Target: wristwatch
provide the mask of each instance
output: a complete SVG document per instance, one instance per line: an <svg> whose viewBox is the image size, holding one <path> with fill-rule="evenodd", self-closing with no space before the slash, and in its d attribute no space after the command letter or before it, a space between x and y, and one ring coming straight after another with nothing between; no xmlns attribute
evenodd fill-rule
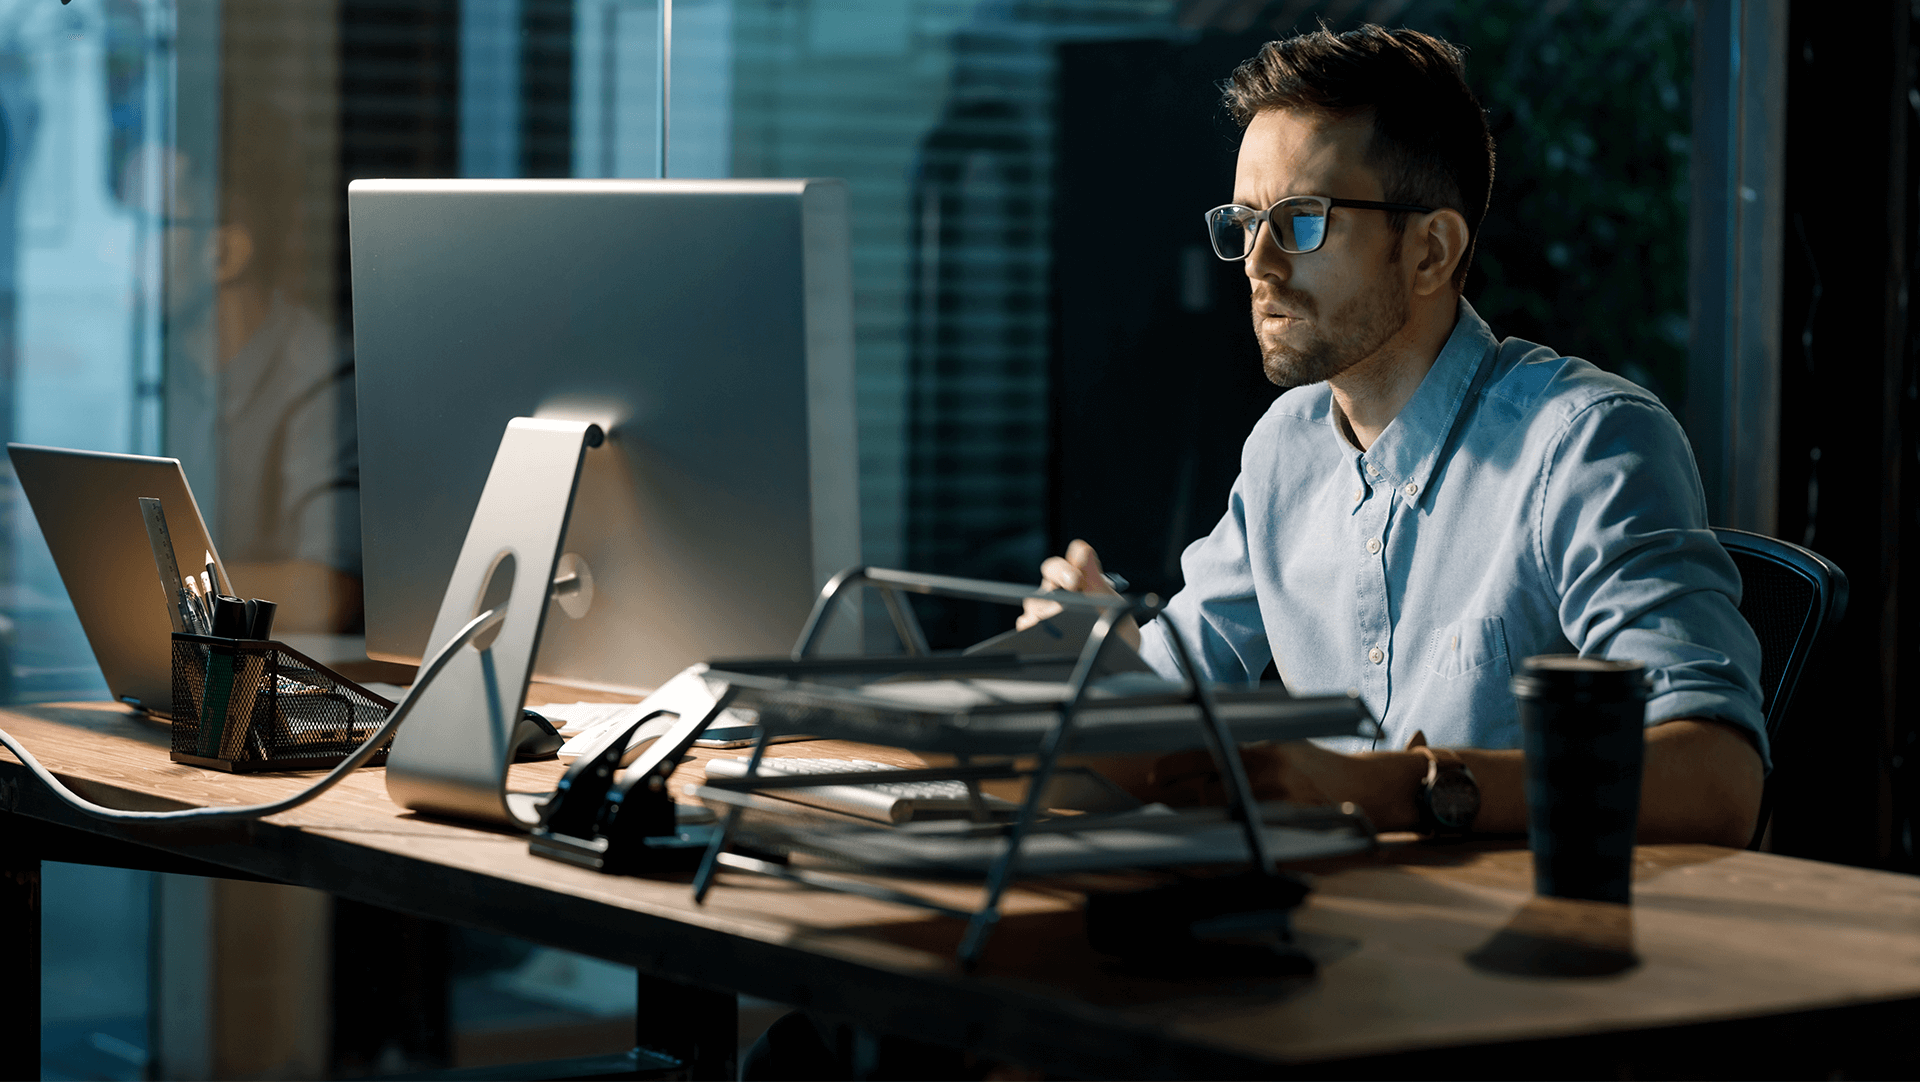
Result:
<svg viewBox="0 0 1920 1082"><path fill-rule="evenodd" d="M1409 749L1425 756L1429 762L1428 769L1416 792L1415 798L1422 833L1435 838L1458 838L1468 834L1481 804L1480 791L1471 771L1454 752L1420 744Z"/></svg>

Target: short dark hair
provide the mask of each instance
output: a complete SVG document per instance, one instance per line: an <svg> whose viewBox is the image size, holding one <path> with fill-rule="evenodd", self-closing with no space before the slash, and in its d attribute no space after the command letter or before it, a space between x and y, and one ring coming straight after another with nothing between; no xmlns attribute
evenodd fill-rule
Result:
<svg viewBox="0 0 1920 1082"><path fill-rule="evenodd" d="M1454 275L1456 287L1463 283L1489 199L1494 167L1494 146L1483 108L1465 81L1463 49L1417 31L1369 24L1337 35L1326 28L1265 44L1254 57L1241 64L1223 86L1227 106L1243 129L1263 110L1299 111L1338 120L1371 114L1373 128L1366 159L1381 179L1386 201L1455 209L1465 217L1469 230L1469 246ZM1388 220L1396 231L1405 229L1406 213L1393 213Z"/></svg>

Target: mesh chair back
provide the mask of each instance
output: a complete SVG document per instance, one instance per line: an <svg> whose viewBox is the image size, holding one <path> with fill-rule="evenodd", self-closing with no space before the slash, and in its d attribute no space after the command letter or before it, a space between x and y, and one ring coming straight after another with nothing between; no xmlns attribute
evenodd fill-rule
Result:
<svg viewBox="0 0 1920 1082"><path fill-rule="evenodd" d="M1787 710L1806 660L1822 634L1842 618L1848 599L1848 581L1844 572L1831 561L1800 546L1759 534L1718 527L1714 531L1742 576L1743 588L1739 611L1754 630L1762 650L1760 684L1762 707L1769 743L1776 747ZM1769 777L1750 849L1758 847L1764 835L1774 802L1775 778Z"/></svg>
<svg viewBox="0 0 1920 1082"><path fill-rule="evenodd" d="M1763 713L1770 742L1776 739L1806 658L1823 630L1835 624L1844 613L1848 590L1847 576L1833 562L1800 546L1766 536L1732 529L1715 528L1715 533L1739 570L1744 585L1739 610L1757 635L1762 651L1760 684Z"/></svg>
<svg viewBox="0 0 1920 1082"><path fill-rule="evenodd" d="M1791 567L1743 550L1732 556L1744 582L1740 611L1759 637L1762 652L1760 684L1769 737L1777 727L1779 716L1772 707L1783 699L1778 691L1794 646L1806 632L1808 624L1819 619L1814 607L1818 592L1817 586Z"/></svg>

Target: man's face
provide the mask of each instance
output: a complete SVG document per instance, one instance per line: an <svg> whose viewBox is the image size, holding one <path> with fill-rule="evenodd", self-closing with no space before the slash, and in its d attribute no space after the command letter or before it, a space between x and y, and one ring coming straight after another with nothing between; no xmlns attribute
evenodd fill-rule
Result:
<svg viewBox="0 0 1920 1082"><path fill-rule="evenodd" d="M1244 265L1251 284L1253 322L1268 379L1284 389L1331 379L1378 352L1409 320L1409 295L1398 261L1400 238L1389 227L1385 211L1339 207L1330 212L1324 245L1309 254L1282 253L1265 226ZM1238 158L1233 202L1263 210L1286 196L1309 195L1380 201L1386 199L1380 181L1364 162L1371 126L1368 118L1330 122L1287 111L1267 110L1257 115L1246 130Z"/></svg>

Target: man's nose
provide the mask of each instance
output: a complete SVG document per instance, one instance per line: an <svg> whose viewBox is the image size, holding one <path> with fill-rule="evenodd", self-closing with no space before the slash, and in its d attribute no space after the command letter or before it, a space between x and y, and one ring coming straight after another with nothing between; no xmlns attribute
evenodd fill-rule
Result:
<svg viewBox="0 0 1920 1082"><path fill-rule="evenodd" d="M1244 271L1249 278L1256 281L1265 280L1286 281L1290 276L1291 270L1290 257L1280 249L1274 238L1271 224L1263 222L1255 236L1249 253L1243 261Z"/></svg>

